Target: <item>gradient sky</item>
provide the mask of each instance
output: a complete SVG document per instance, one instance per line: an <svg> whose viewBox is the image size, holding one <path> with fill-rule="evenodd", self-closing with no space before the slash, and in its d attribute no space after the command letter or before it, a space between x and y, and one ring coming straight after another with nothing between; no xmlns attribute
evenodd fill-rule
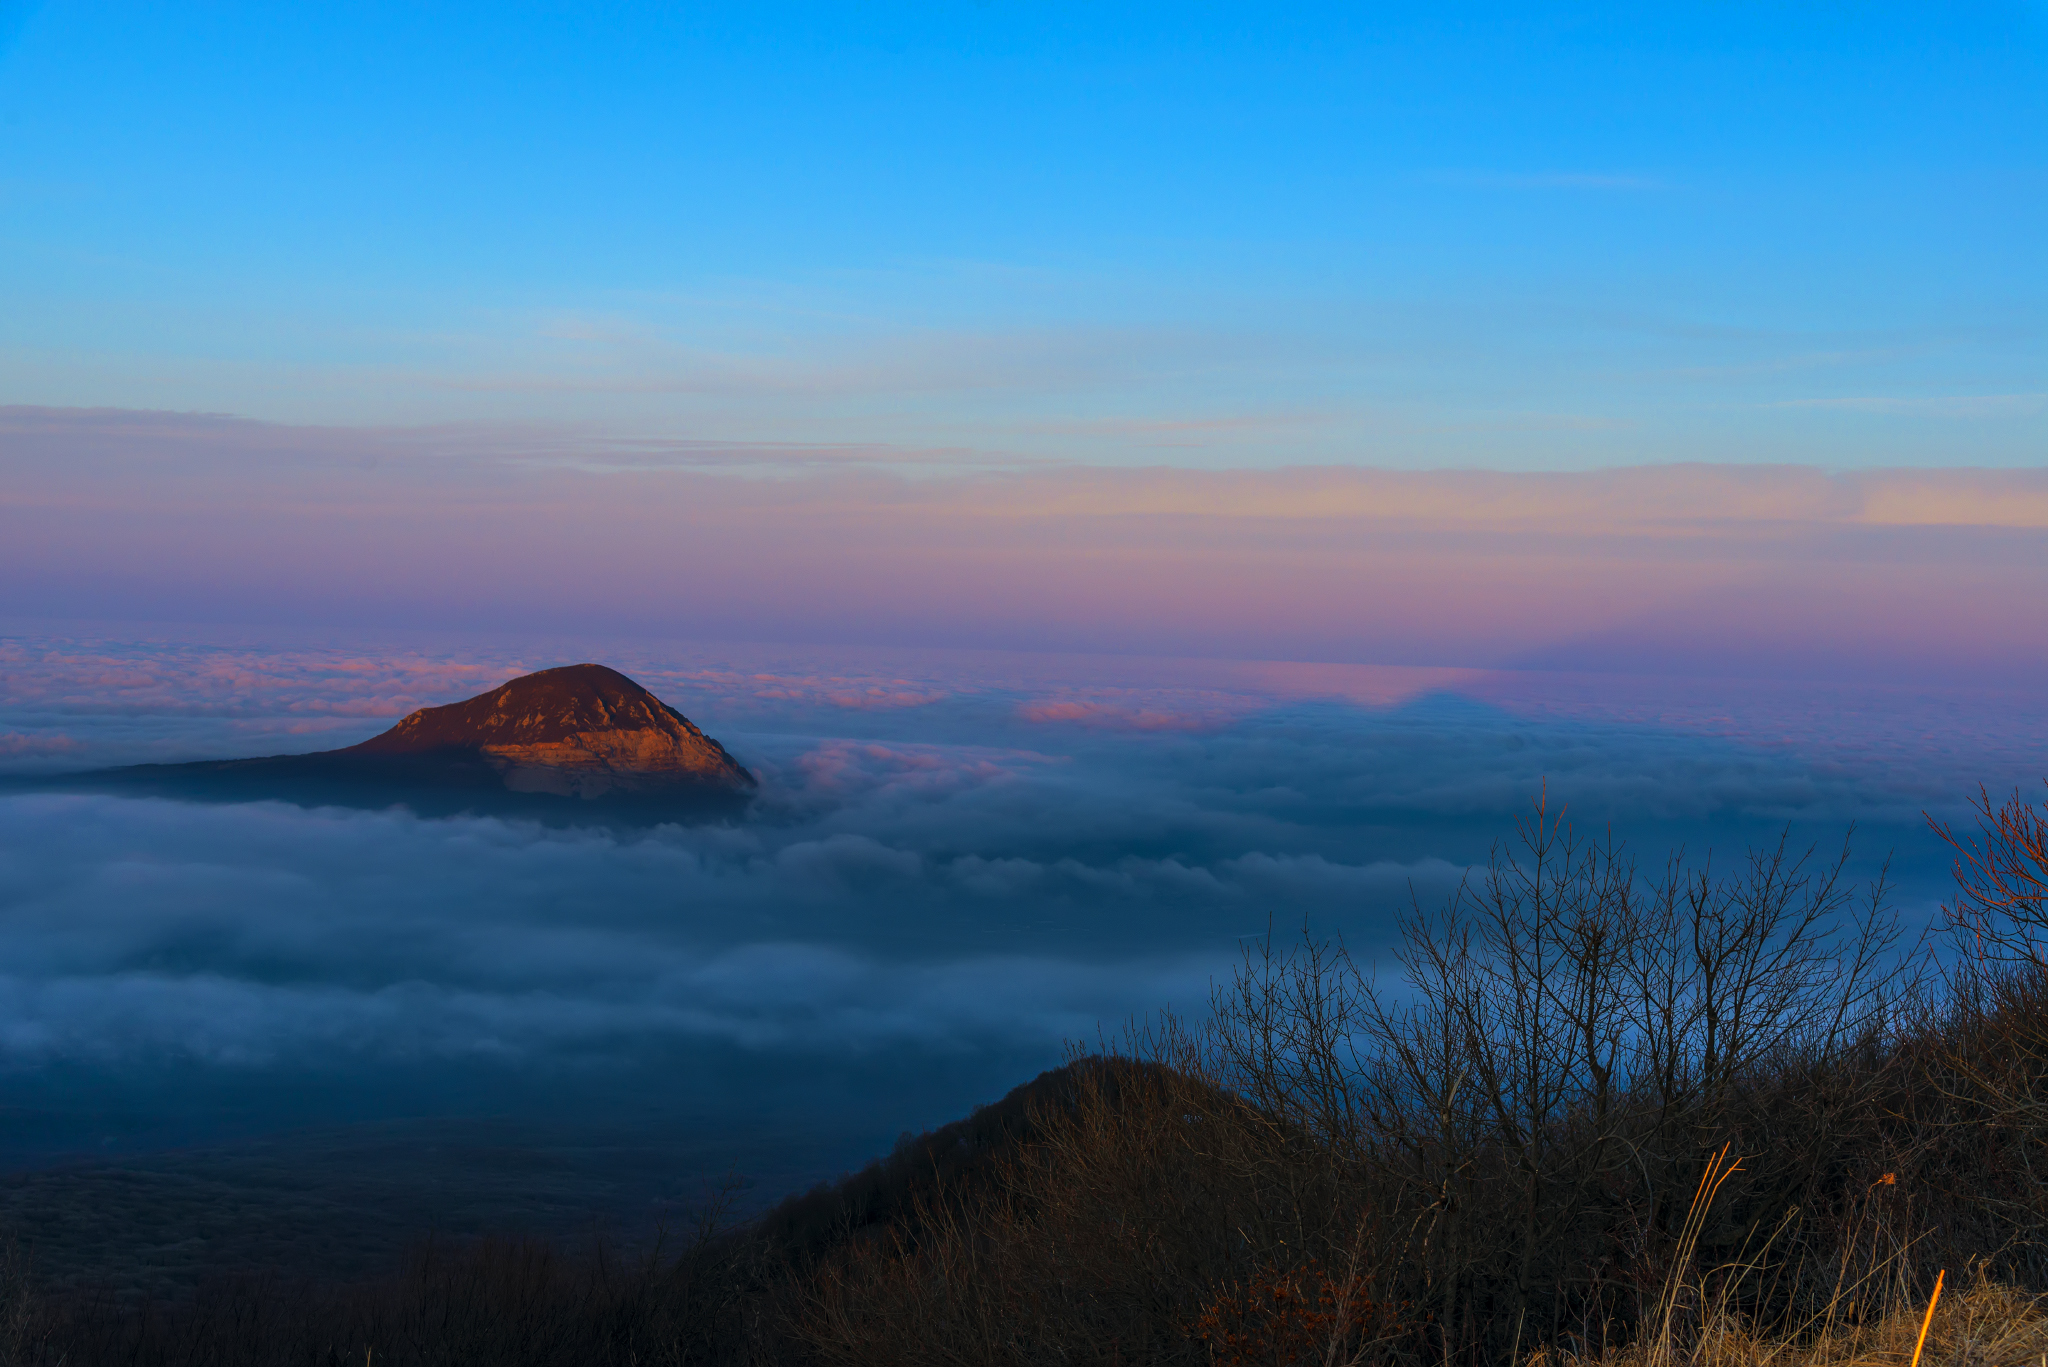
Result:
<svg viewBox="0 0 2048 1367"><path fill-rule="evenodd" d="M540 423L551 431L735 443L850 443L913 457L1241 467L1311 463L1563 470L1678 460L1832 466L2037 465L2048 442L2048 12L2041 4L1325 7L878 6L158 5L0 2L0 403L207 412L295 424Z"/></svg>

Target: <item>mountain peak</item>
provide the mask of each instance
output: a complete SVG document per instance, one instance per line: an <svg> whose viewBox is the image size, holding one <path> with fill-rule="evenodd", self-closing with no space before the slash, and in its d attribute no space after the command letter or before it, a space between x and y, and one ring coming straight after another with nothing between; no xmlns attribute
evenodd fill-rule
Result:
<svg viewBox="0 0 2048 1367"><path fill-rule="evenodd" d="M622 673L599 664L585 663L528 673L467 701L415 711L384 733L339 754L401 757L460 751L479 753L503 774L507 788L517 792L543 792L590 798L610 792L642 792L682 782L752 788L753 776L677 710Z"/></svg>

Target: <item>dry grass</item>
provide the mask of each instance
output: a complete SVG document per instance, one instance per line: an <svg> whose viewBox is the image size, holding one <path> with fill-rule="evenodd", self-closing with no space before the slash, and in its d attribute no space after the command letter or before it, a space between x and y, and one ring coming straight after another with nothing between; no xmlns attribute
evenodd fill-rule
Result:
<svg viewBox="0 0 2048 1367"><path fill-rule="evenodd" d="M1527 1367L1718 1367L1907 1367L1912 1361L1925 1316L1925 1296L1866 1323L1858 1323L1853 1302L1836 1305L1822 1323L1803 1333L1780 1339L1758 1334L1736 1314L1716 1309L1679 1343L1653 1336L1605 1354L1585 1357L1551 1351L1537 1353L1527 1360ZM2041 1367L2048 1362L2048 1317L2041 1300L1976 1272L1965 1289L1948 1289L1936 1307L1920 1361L1923 1367Z"/></svg>

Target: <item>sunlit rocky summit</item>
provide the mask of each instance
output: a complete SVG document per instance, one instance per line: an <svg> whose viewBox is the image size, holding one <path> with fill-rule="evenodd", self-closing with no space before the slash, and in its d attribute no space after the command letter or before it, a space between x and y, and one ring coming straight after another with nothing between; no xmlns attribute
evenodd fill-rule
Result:
<svg viewBox="0 0 2048 1367"><path fill-rule="evenodd" d="M631 678L602 665L587 663L529 673L464 702L417 710L377 737L343 749L299 755L122 768L69 776L63 786L218 800L279 799L309 805L406 806L425 814L481 813L526 815L546 820L688 820L742 812L757 782L719 743Z"/></svg>
<svg viewBox="0 0 2048 1367"><path fill-rule="evenodd" d="M652 793L678 785L753 788L753 776L682 714L621 673L601 665L586 663L527 674L468 701L415 711L386 732L336 755L406 757L476 754L501 774L508 790L593 799L612 793Z"/></svg>

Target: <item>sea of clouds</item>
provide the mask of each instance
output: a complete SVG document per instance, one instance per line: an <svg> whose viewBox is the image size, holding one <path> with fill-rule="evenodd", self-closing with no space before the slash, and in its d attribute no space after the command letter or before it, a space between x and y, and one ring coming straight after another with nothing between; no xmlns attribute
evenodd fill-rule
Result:
<svg viewBox="0 0 2048 1367"><path fill-rule="evenodd" d="M2005 787L2048 771L2048 717L2025 695L1915 689L975 653L535 641L314 643L187 636L174 640L17 636L0 641L0 760L10 786L0 799L0 1079L23 1154L197 1141L222 1132L460 1112L616 1124L626 1115L843 1132L842 1162L898 1130L936 1123L995 1096L1082 1043L1162 1008L1197 1014L1246 946L1268 933L1340 935L1363 957L1384 957L1401 909L1443 899L1541 793L1582 825L1614 830L1655 863L1672 844L1725 858L1784 829L1833 851L1854 822L1861 873L1892 857L1901 910L1923 923L1940 899L1946 862L1921 813L1951 814L1978 780ZM35 775L111 763L324 749L370 736L413 707L466 698L524 670L588 657L619 665L703 725L762 779L756 811L742 823L627 831L261 803L210 805L35 790Z"/></svg>

